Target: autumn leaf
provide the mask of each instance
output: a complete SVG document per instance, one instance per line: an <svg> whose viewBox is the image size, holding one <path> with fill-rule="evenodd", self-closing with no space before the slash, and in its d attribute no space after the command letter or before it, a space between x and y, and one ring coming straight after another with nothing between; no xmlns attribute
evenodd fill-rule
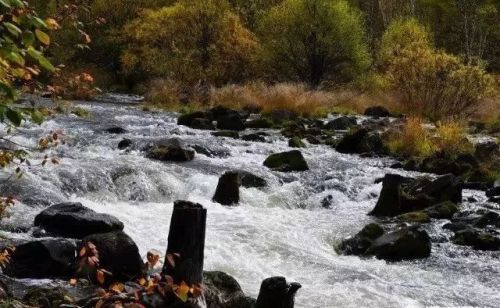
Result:
<svg viewBox="0 0 500 308"><path fill-rule="evenodd" d="M100 284L104 284L105 280L105 275L103 271L102 270L98 270L97 273L97 280Z"/></svg>
<svg viewBox="0 0 500 308"><path fill-rule="evenodd" d="M110 286L109 290L114 292L118 294L122 293L124 290L125 289L123 284L121 283L114 283Z"/></svg>
<svg viewBox="0 0 500 308"><path fill-rule="evenodd" d="M176 288L175 293L179 298L181 301L186 302L188 298L188 294L190 289L188 285L183 281L180 285Z"/></svg>
<svg viewBox="0 0 500 308"><path fill-rule="evenodd" d="M35 31L35 35L39 41L45 45L50 45L50 39L49 35L44 32L40 30L36 29Z"/></svg>
<svg viewBox="0 0 500 308"><path fill-rule="evenodd" d="M144 286L146 283L147 282L146 279L142 277L142 278L139 279L138 283L142 286Z"/></svg>

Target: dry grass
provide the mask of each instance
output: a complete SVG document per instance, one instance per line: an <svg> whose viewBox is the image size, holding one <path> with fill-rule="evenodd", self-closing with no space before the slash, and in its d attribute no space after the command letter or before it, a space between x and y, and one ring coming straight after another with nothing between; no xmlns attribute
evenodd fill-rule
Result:
<svg viewBox="0 0 500 308"><path fill-rule="evenodd" d="M407 119L405 124L400 131L397 132L390 135L387 144L390 152L410 156L416 156L418 157L427 156L433 153L436 149L429 132L423 127L423 123L421 119L417 117L412 117Z"/></svg>
<svg viewBox="0 0 500 308"><path fill-rule="evenodd" d="M434 138L434 142L437 148L445 153L456 154L471 152L475 149L466 136L466 132L467 126L460 122L448 120L443 122L438 123L436 127L436 137Z"/></svg>

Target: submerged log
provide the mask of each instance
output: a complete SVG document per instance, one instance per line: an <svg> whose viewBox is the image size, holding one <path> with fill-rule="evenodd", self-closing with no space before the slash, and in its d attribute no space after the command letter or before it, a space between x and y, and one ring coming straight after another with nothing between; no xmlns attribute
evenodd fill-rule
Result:
<svg viewBox="0 0 500 308"><path fill-rule="evenodd" d="M262 283L255 307L256 308L294 308L294 300L296 292L301 288L301 284L294 282L289 284L284 277L273 277L265 279Z"/></svg>
<svg viewBox="0 0 500 308"><path fill-rule="evenodd" d="M184 282L189 285L202 284L203 268L206 222L206 209L201 205L186 201L175 201L174 208L171 219L165 263L164 262L163 273L171 276L176 284Z"/></svg>

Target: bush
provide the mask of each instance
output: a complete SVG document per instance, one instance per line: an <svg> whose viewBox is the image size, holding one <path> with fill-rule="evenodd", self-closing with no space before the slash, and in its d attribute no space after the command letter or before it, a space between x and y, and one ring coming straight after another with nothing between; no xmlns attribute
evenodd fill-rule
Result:
<svg viewBox="0 0 500 308"><path fill-rule="evenodd" d="M378 55L378 65L391 88L402 96L402 102L408 112L418 115L423 115L433 120L448 117L463 117L471 114L489 91L493 80L480 65L464 64L460 58L435 49L431 45L427 31L416 20L396 21L389 26L382 38Z"/></svg>
<svg viewBox="0 0 500 308"><path fill-rule="evenodd" d="M435 142L438 149L446 153L454 155L462 153L472 152L474 148L470 141L466 138L466 126L459 122L455 121L449 121L439 122L436 127L436 135Z"/></svg>
<svg viewBox="0 0 500 308"><path fill-rule="evenodd" d="M394 153L412 157L414 156L419 157L431 155L435 150L435 146L432 142L430 134L423 126L422 120L417 117L410 117L406 122L400 131L391 134L387 142L387 145L391 153Z"/></svg>
<svg viewBox="0 0 500 308"><path fill-rule="evenodd" d="M260 20L258 30L263 48L262 53L265 69L270 68L272 77L282 80L289 80L305 82L316 86L326 79L332 79L343 82L351 80L370 65L370 58L364 39L364 32L359 11L349 6L347 2L342 0L335 1L325 0L286 0L273 8Z"/></svg>
<svg viewBox="0 0 500 308"><path fill-rule="evenodd" d="M172 6L164 7L158 10L148 10L139 18L134 20L125 27L125 35L129 43L128 48L122 56L122 61L125 71L130 73L138 69L153 77L173 79L188 85L205 84L221 85L230 82L238 82L246 79L251 69L254 51L257 47L257 41L253 34L244 27L237 16L231 12L229 4L224 0L187 0L178 2Z"/></svg>

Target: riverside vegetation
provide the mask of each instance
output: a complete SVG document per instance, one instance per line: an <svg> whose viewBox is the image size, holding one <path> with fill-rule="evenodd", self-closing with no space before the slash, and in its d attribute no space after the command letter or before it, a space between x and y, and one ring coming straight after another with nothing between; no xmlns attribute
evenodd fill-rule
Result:
<svg viewBox="0 0 500 308"><path fill-rule="evenodd" d="M500 249L500 180L500 53L500 3L492 0L457 1L293 0L192 0L32 1L0 0L0 118L3 131L0 137L0 165L3 169L0 187L0 217L10 218L19 204L43 208L31 221L0 235L0 307L202 307L201 297L208 307L274 307L277 294L289 294L281 299L291 308L300 285L275 277L264 280L257 300L245 294L234 278L222 272L204 272L203 283L188 284L158 267L163 253L150 249L144 261L139 252L144 248L123 231L126 225L115 216L98 213L78 202L67 202L71 191L86 197L108 185L95 178L83 184L66 174L47 181L67 199L52 197L53 190L27 192L30 182L41 177L39 167L54 168L84 151L72 132L43 128L45 120L102 134L114 142L110 150L133 156L132 168L122 171L104 169L116 189L124 178L138 174L135 161L145 159L160 170L171 165L188 166L203 173L217 173L220 177L209 203L234 208L246 202L249 193L261 195L295 182L303 184L322 210L331 210L336 206L335 193L326 194L329 178L317 171L325 163L310 154L325 150L326 156L353 155L353 160L378 160L388 165L374 182L382 188L367 213L369 224L329 244L331 254L358 256L367 263L374 257L391 263L405 260L426 259L443 246L475 252L488 263ZM123 107L106 107L106 102L120 103L120 99L99 94L113 90L141 95L145 101L132 113ZM231 145L259 160L258 169L236 170L234 165L219 162L234 156ZM64 280L63 286L33 288L21 295L15 288L19 278ZM150 201L135 181L127 182L127 202ZM43 125L35 143L24 144L18 140L30 140L33 125ZM165 253L164 264L174 269L180 255ZM144 122L170 128L160 138ZM117 121L116 112L126 118L145 117L135 125ZM172 118L172 111L177 116L175 129L154 117ZM163 186L159 191L163 203L166 195L185 196ZM453 304L484 303L473 296L468 300L458 299ZM300 307L320 307L319 301L308 298ZM289 202L298 208L311 201L300 198ZM99 129L82 123L99 119ZM128 95L124 101L130 106L138 106ZM111 117L107 123L99 111ZM88 143L100 142L86 136ZM28 234L23 238L12 234Z"/></svg>

